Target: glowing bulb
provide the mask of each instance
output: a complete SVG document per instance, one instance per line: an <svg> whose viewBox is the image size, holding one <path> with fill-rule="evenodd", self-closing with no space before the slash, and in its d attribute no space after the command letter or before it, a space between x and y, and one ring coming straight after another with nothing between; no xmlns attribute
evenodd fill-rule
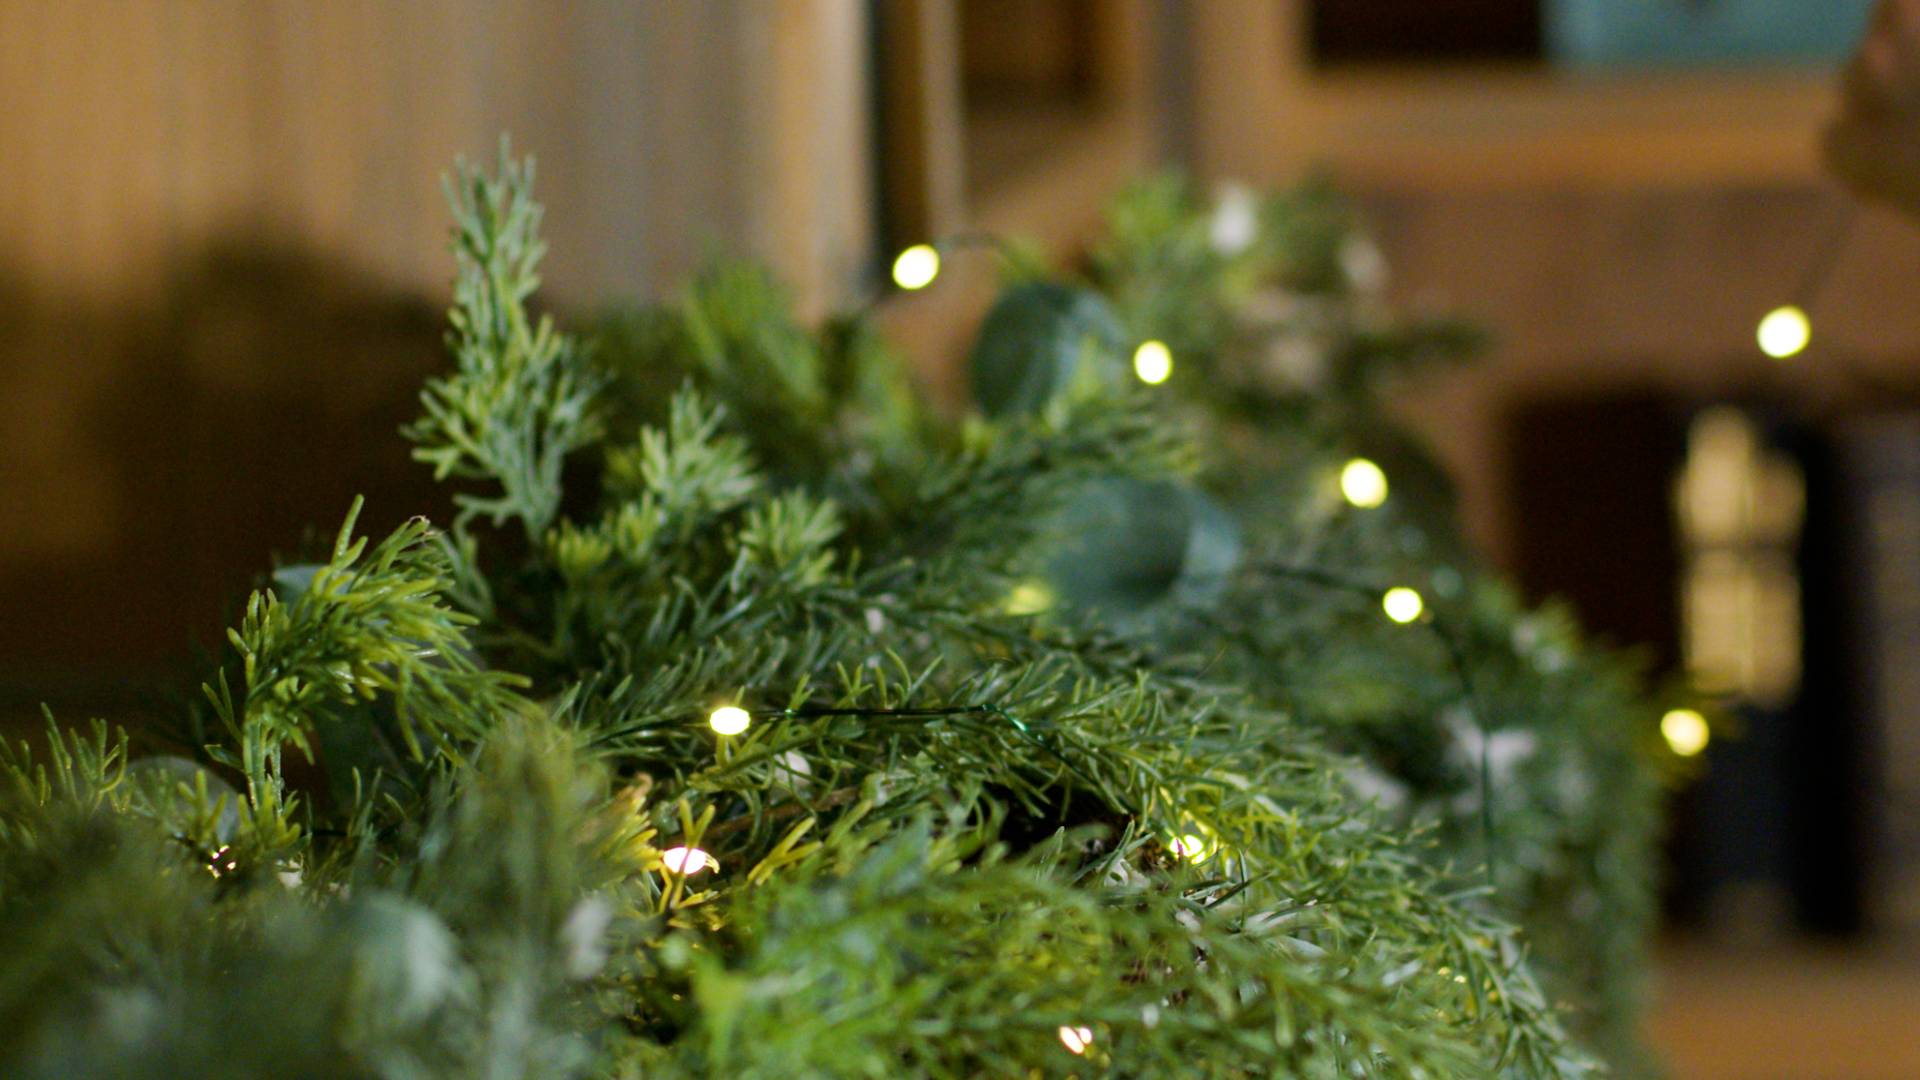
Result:
<svg viewBox="0 0 1920 1080"><path fill-rule="evenodd" d="M901 289L910 291L922 289L934 281L940 270L940 256L936 248L928 244L918 244L907 248L898 255L892 266L892 278Z"/></svg>
<svg viewBox="0 0 1920 1080"><path fill-rule="evenodd" d="M213 877L218 878L237 869L238 865L237 860L232 857L230 847L223 845L210 855L208 869Z"/></svg>
<svg viewBox="0 0 1920 1080"><path fill-rule="evenodd" d="M709 723L713 730L722 735L739 735L747 729L751 721L751 715L745 710L736 706L729 705L716 708L709 717Z"/></svg>
<svg viewBox="0 0 1920 1080"><path fill-rule="evenodd" d="M1139 345L1133 357L1134 371L1140 380L1149 385L1163 384L1171 375L1173 360L1169 347L1159 340L1148 340Z"/></svg>
<svg viewBox="0 0 1920 1080"><path fill-rule="evenodd" d="M1407 587L1396 587L1387 591L1382 598L1382 608L1390 619L1399 624L1409 624L1420 618L1425 609L1424 602L1418 591Z"/></svg>
<svg viewBox="0 0 1920 1080"><path fill-rule="evenodd" d="M1364 458L1355 458L1345 464L1340 475L1341 491L1348 502L1357 508L1372 508L1380 506L1388 496L1388 482L1384 472L1376 463Z"/></svg>
<svg viewBox="0 0 1920 1080"><path fill-rule="evenodd" d="M1759 324L1757 338L1761 351L1775 359L1787 359L1801 352L1808 346L1811 336L1810 322L1805 312L1797 306L1787 305L1768 313Z"/></svg>
<svg viewBox="0 0 1920 1080"><path fill-rule="evenodd" d="M1058 1029L1058 1036L1063 1045L1074 1055L1083 1055L1091 1045L1093 1034L1087 1026L1063 1026Z"/></svg>
<svg viewBox="0 0 1920 1080"><path fill-rule="evenodd" d="M1004 610L1011 615L1021 616L1038 614L1048 610L1053 606L1055 599L1054 590L1044 581L1033 580L1019 583L1010 592L1003 606Z"/></svg>
<svg viewBox="0 0 1920 1080"><path fill-rule="evenodd" d="M1697 711L1690 709L1674 709L1664 715L1660 724L1661 733L1672 752L1681 757L1693 757L1702 752L1710 742L1710 728L1705 718Z"/></svg>
<svg viewBox="0 0 1920 1080"><path fill-rule="evenodd" d="M661 864L670 872L687 875L697 874L709 869L717 871L719 867L717 860L707 853L697 848L678 846L661 853Z"/></svg>
<svg viewBox="0 0 1920 1080"><path fill-rule="evenodd" d="M1174 838L1170 844L1171 851L1178 857L1190 861L1202 861L1210 852L1210 846L1204 837L1194 833L1189 833Z"/></svg>

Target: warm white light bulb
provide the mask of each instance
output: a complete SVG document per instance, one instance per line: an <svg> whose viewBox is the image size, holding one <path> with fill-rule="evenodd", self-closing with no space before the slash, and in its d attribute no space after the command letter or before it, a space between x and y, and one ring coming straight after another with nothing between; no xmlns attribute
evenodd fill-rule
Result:
<svg viewBox="0 0 1920 1080"><path fill-rule="evenodd" d="M1425 609L1424 601L1418 592L1409 587L1396 587L1387 591L1382 598L1382 607L1389 618L1398 624L1409 624L1420 618Z"/></svg>
<svg viewBox="0 0 1920 1080"><path fill-rule="evenodd" d="M1091 1029L1085 1026L1063 1026L1058 1029L1058 1036L1063 1045L1074 1055L1083 1055L1090 1046L1093 1036Z"/></svg>
<svg viewBox="0 0 1920 1080"><path fill-rule="evenodd" d="M711 855L697 848L678 846L661 853L661 864L670 872L687 875L697 874L709 869L718 870L719 864Z"/></svg>
<svg viewBox="0 0 1920 1080"><path fill-rule="evenodd" d="M1139 345L1133 357L1134 371L1140 380L1149 385L1160 385L1170 377L1173 365L1172 354L1167 345L1157 340L1148 340Z"/></svg>
<svg viewBox="0 0 1920 1080"><path fill-rule="evenodd" d="M1384 471L1375 463L1365 458L1355 458L1346 463L1340 474L1340 485L1342 493L1348 502L1357 508L1372 508L1380 506L1386 500L1388 493L1388 482Z"/></svg>
<svg viewBox="0 0 1920 1080"><path fill-rule="evenodd" d="M1693 757L1702 752L1709 743L1711 735L1709 726L1703 715L1696 710L1682 708L1669 711L1661 719L1660 730L1670 749L1677 755L1683 757Z"/></svg>
<svg viewBox="0 0 1920 1080"><path fill-rule="evenodd" d="M921 289L932 283L938 275L941 261L938 250L930 244L917 244L903 250L894 261L892 268L892 276L895 283L902 289L911 291Z"/></svg>
<svg viewBox="0 0 1920 1080"><path fill-rule="evenodd" d="M1019 583L1010 592L1003 606L1005 612L1012 615L1021 616L1038 614L1049 610L1055 602L1055 592L1045 581L1031 580Z"/></svg>
<svg viewBox="0 0 1920 1080"><path fill-rule="evenodd" d="M739 735L747 729L751 721L751 716L747 711L737 706L727 705L714 709L709 718L709 724L714 731L722 735Z"/></svg>
<svg viewBox="0 0 1920 1080"><path fill-rule="evenodd" d="M1765 316L1758 326L1757 339L1762 352L1775 359L1787 359L1805 350L1811 340L1811 327L1807 314L1798 306L1788 305L1776 309Z"/></svg>
<svg viewBox="0 0 1920 1080"><path fill-rule="evenodd" d="M1176 856L1191 861L1196 861L1204 857L1207 847L1205 839L1198 834L1188 833L1175 838L1171 843L1171 849Z"/></svg>

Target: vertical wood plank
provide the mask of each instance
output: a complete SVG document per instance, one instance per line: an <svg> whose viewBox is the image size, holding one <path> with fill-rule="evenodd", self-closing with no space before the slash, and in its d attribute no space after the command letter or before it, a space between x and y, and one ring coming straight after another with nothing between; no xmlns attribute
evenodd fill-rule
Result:
<svg viewBox="0 0 1920 1080"><path fill-rule="evenodd" d="M1236 178L1254 182L1278 180L1295 162L1288 159L1310 146L1302 126L1307 118L1289 105L1300 100L1299 88L1306 78L1304 43L1305 0L1209 0L1192 6L1190 62L1194 95L1194 144L1197 170L1207 176Z"/></svg>
<svg viewBox="0 0 1920 1080"><path fill-rule="evenodd" d="M963 98L960 81L958 16L953 0L885 0L882 13L884 79L887 92L883 105L888 134L887 196L891 210L902 229L920 240L940 236L961 228L967 216Z"/></svg>

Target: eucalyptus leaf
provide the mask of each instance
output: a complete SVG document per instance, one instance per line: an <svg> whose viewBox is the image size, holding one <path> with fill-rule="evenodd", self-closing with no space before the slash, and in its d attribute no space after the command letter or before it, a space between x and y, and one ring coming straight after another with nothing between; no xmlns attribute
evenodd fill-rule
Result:
<svg viewBox="0 0 1920 1080"><path fill-rule="evenodd" d="M1204 605L1220 596L1241 554L1240 532L1233 517L1193 487L1171 482L1149 482L1116 477L1089 484L1061 515L1060 532L1066 538L1050 563L1050 573L1062 597L1076 607L1098 611L1120 620L1134 620L1159 605L1178 600L1181 604Z"/></svg>
<svg viewBox="0 0 1920 1080"><path fill-rule="evenodd" d="M974 401L990 416L1034 413L1078 378L1115 379L1122 375L1126 336L1121 321L1106 300L1092 291L1052 282L1030 282L1007 289L986 316L970 357Z"/></svg>

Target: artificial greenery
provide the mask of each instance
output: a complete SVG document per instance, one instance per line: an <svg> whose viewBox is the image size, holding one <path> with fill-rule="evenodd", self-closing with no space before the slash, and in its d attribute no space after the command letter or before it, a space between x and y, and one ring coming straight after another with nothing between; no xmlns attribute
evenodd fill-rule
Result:
<svg viewBox="0 0 1920 1080"><path fill-rule="evenodd" d="M1635 959L1646 822L1536 804L1532 769L1564 769L1579 784L1641 783L1613 747L1633 720L1633 690L1556 622L1518 614L1476 583L1448 613L1471 666L1471 695L1435 665L1429 628L1391 626L1346 592L1278 574L1270 552L1320 560L1340 581L1393 568L1313 502L1246 501L1244 554L1209 563L1231 586L1182 590L1135 619L1032 601L1073 527L1056 512L1111 484L1259 486L1174 396L1109 375L1125 342L1041 319L1001 325L987 354L1070 349L1070 370L1016 407L950 422L926 410L864 318L803 328L764 272L732 266L701 275L673 302L611 317L588 345L530 310L542 252L530 167L503 158L498 169L455 177L454 370L426 388L414 454L459 486L460 512L443 532L416 520L376 543L355 534L353 513L322 561L282 567L253 599L201 707L182 715L180 757L130 757L124 735L56 731L43 761L11 748L0 772L0 1070L17 1077L211 1076L1584 1076L1601 1069L1580 1031L1603 973ZM1476 790L1417 747L1471 697L1490 741L1522 725L1542 747L1498 782L1494 877L1446 801ZM1197 300L1182 365L1240 334L1232 266L1182 278ZM1100 271L1127 333L1154 325L1127 293L1159 295L1131 260L1156 242L1122 230ZM1422 827L1354 790L1364 770L1401 777ZM1631 909L1578 921L1584 886ZM745 731L722 735L708 719L722 705L747 710ZM1490 639L1525 624L1533 643L1501 654ZM1533 973L1533 940L1550 956L1551 997ZM1318 266L1285 228L1277 248ZM1068 318L1106 302L1076 290Z"/></svg>
<svg viewBox="0 0 1920 1080"><path fill-rule="evenodd" d="M1463 361L1482 345L1480 332L1448 316L1406 316L1383 301L1385 267L1356 209L1321 177L1264 198L1233 188L1210 200L1177 175L1136 184L1113 204L1108 237L1093 258L1092 279L1128 324L1131 340L1163 340L1178 361L1163 388L1175 408L1211 434L1212 459L1199 484L1240 523L1245 551L1221 600L1203 606L1164 603L1149 627L1159 637L1214 656L1232 679L1360 759L1354 784L1398 821L1437 830L1425 853L1437 866L1489 869L1492 907L1522 924L1548 987L1578 1034L1624 1072L1647 1070L1636 1036L1651 921L1659 772L1674 761L1655 737L1657 710L1642 690L1636 660L1586 643L1563 608L1526 610L1503 583L1479 568L1459 538L1446 472L1386 407L1386 393L1423 369ZM1339 490L1342 467L1357 458L1383 465L1391 496L1377 507L1351 506ZM1405 633L1379 618L1378 599L1388 586L1414 587L1426 599L1429 634Z"/></svg>

